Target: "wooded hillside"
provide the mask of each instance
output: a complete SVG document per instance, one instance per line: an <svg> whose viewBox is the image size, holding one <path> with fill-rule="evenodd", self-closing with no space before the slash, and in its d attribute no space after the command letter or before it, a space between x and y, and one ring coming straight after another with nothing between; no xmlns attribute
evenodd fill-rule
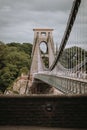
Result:
<svg viewBox="0 0 87 130"><path fill-rule="evenodd" d="M2 42L0 42L0 91L3 92L4 92L7 87L11 86L11 85L17 77L21 75L21 73L23 73L27 74L30 68L31 60L31 54L32 48L32 44L28 43L13 43L15 42L11 43L8 43L6 44Z"/></svg>

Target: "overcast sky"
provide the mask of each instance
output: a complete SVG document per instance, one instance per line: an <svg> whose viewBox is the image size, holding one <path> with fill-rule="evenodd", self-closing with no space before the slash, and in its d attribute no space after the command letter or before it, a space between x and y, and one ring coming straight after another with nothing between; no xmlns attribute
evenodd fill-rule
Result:
<svg viewBox="0 0 87 130"><path fill-rule="evenodd" d="M59 44L61 40L64 33L69 14L70 14L70 10L72 6L73 0L0 0L0 41L6 42L22 42L20 43L27 42L33 42L33 36L34 36L33 32L33 28L53 28L54 30L53 37L54 35L54 41L58 43L59 41ZM87 35L87 29L85 29L85 38ZM87 6L87 0L81 0L86 2L86 4L83 4ZM87 21L87 16L85 15L86 18L84 19ZM87 27L87 23L86 24L85 27ZM78 27L79 29L79 26ZM74 35L73 36L74 38Z"/></svg>

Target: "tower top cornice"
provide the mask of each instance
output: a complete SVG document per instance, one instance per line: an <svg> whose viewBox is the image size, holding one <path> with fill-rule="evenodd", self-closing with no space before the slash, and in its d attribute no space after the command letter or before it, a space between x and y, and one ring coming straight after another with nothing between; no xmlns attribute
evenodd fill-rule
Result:
<svg viewBox="0 0 87 130"><path fill-rule="evenodd" d="M37 28L33 29L33 31L53 31L55 29L45 28Z"/></svg>

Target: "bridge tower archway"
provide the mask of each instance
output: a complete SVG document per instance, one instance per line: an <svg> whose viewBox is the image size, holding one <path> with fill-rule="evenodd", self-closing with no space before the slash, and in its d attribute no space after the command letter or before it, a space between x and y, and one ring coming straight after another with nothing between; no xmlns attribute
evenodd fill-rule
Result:
<svg viewBox="0 0 87 130"><path fill-rule="evenodd" d="M54 56L54 49L53 34L52 36L53 29L43 29L39 28L41 29L33 29L34 33L34 39L32 53L32 59L31 68L30 72L32 76L33 73L36 73L42 71L47 70L47 68L45 64L44 63L43 58L45 55L45 61L48 60L48 69L52 64L53 62L55 57ZM41 48L41 44L45 44L45 46ZM46 51L45 53L42 49L45 49Z"/></svg>

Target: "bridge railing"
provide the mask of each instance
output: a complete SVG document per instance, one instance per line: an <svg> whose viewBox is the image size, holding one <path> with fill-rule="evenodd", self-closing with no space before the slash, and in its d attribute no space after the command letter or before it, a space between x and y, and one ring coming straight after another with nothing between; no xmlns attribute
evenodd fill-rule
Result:
<svg viewBox="0 0 87 130"><path fill-rule="evenodd" d="M87 80L84 80L76 78L72 78L68 77L65 75L58 75L60 74L57 75L54 73L55 74L51 73L53 74L46 72L42 73L35 74L35 79L38 79L56 88L62 92L63 93L67 95L70 94L87 94Z"/></svg>

